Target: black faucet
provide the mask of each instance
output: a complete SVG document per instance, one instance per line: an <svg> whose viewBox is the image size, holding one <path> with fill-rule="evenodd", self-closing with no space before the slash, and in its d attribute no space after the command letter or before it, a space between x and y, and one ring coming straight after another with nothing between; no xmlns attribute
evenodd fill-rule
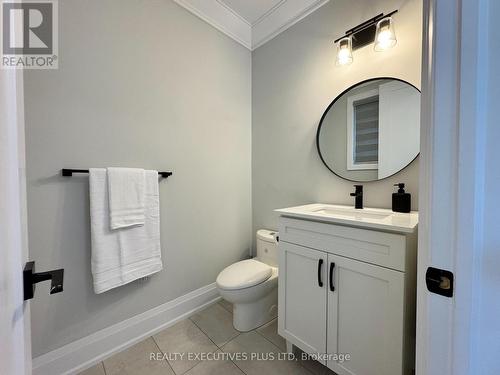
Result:
<svg viewBox="0 0 500 375"><path fill-rule="evenodd" d="M355 191L354 193L350 193L350 197L351 196L355 197L355 209L363 209L363 185L354 185L355 189Z"/></svg>

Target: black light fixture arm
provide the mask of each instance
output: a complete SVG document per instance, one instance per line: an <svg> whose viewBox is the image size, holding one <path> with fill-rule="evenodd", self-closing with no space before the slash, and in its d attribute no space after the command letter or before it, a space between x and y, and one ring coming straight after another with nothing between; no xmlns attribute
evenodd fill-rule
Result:
<svg viewBox="0 0 500 375"><path fill-rule="evenodd" d="M365 30L373 26L379 21L385 18L391 17L394 14L398 12L398 10L395 10L387 14L381 13L374 17L361 23L358 25L346 31L344 35L334 40L334 43L336 43L342 39L349 36L356 34Z"/></svg>

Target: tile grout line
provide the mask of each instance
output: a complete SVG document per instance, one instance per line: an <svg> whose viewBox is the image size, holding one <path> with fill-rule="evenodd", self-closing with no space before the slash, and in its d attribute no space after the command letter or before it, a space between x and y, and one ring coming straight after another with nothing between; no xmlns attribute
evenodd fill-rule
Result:
<svg viewBox="0 0 500 375"><path fill-rule="evenodd" d="M179 323L183 321L188 320L198 328L215 346L217 348L213 353L218 352L216 351L220 350L219 346L208 336L206 332L193 321L190 316L178 322ZM175 375L183 375L187 373L204 361L200 361L194 365L194 366L187 370L178 374L173 368L169 361L167 359L167 362L169 366L172 370ZM153 336L151 336L157 347L163 354L167 354L166 353L162 351L158 344ZM218 302L206 307L207 308L216 304Z"/></svg>
<svg viewBox="0 0 500 375"><path fill-rule="evenodd" d="M223 347L241 335L241 332L236 330L238 334L220 346L214 342L202 328L190 317L187 319L191 320L194 325L199 328L218 349L224 353ZM283 350L271 341L268 338L258 331L258 329L270 323L272 320L246 333L254 332L262 337L281 352ZM247 375L245 371L237 365L237 364L234 360L230 359L230 360L243 374ZM298 364L305 370L309 373L314 375L313 373L299 362ZM225 310L229 312L224 306L220 306ZM201 361L194 366L195 367L201 363ZM219 304L219 302L216 303Z"/></svg>
<svg viewBox="0 0 500 375"><path fill-rule="evenodd" d="M284 350L281 348L264 335L263 333L259 332L259 329L270 324L273 320L278 319L276 318L278 317L274 318L270 321L254 329L254 331L265 339L280 350L280 351ZM286 352L286 349L285 350Z"/></svg>
<svg viewBox="0 0 500 375"><path fill-rule="evenodd" d="M221 303L221 301L216 302L219 303L221 306L222 307L227 311L231 313L231 315L233 315L233 311L228 309L228 308L225 307L225 305ZM233 304L231 304L231 307L233 307Z"/></svg>
<svg viewBox="0 0 500 375"><path fill-rule="evenodd" d="M230 359L230 360L243 374L247 375L247 373L241 368L238 365L234 360ZM256 332L258 335L262 335L261 336L272 344L275 345L257 331L258 328L256 328L252 330L244 333ZM227 342L223 345L222 345L220 349L225 353L223 349L222 348L232 341L241 335L241 332L237 331L240 333L237 336ZM277 347L276 344L275 346Z"/></svg>
<svg viewBox="0 0 500 375"><path fill-rule="evenodd" d="M212 353L220 352L225 354L229 354L223 350L225 346L239 337L242 333L242 332L235 330L237 334L219 345L215 342L203 328L192 319L195 315L187 317L183 320L189 320L216 348ZM284 349L281 348L263 333L258 330L270 324L273 320L272 320L250 331L246 332L247 333L255 332L256 333L280 352ZM201 360L192 367L183 372L177 373L173 368L169 360L165 358L167 365L171 370L174 375L184 375L190 372L196 367L205 362ZM153 334L144 340L145 341L149 339L149 338L153 340L154 345L160 353L167 356L167 352L163 351L160 347ZM243 375L247 375L247 373L237 364L235 360L230 357L225 360L233 364ZM233 319L233 313L226 308L219 301L210 306L219 305L222 309L230 314ZM308 373L314 375L314 372L306 367L299 361L298 365ZM104 375L107 375L106 367L103 360L100 363Z"/></svg>
<svg viewBox="0 0 500 375"><path fill-rule="evenodd" d="M197 324L192 318L198 314L194 314L194 315L188 318L193 324L201 330L218 349L220 349L229 342L240 335L242 333L233 328L237 333L237 335L231 338L222 344L220 346L211 339L207 332L204 331L202 327ZM217 302L212 305L209 306L205 309L197 313L199 314L211 307L220 304ZM224 309L222 310L229 311L222 306L221 306ZM233 317L231 312L231 322Z"/></svg>
<svg viewBox="0 0 500 375"><path fill-rule="evenodd" d="M150 336L150 337L153 341L158 350L159 350L165 357L166 353L162 351L155 339L154 336ZM165 359L169 367L172 371L174 375L178 375L175 371L172 366L168 360L169 359Z"/></svg>
<svg viewBox="0 0 500 375"><path fill-rule="evenodd" d="M257 330L271 322L269 322L253 330L267 341L273 345L281 351L282 351L282 349L269 339L262 333ZM300 366L308 372L313 375L314 375L314 373L303 365L300 360L299 362L298 360L298 365ZM285 351L286 353L286 350Z"/></svg>
<svg viewBox="0 0 500 375"><path fill-rule="evenodd" d="M244 333L249 333L254 332L256 333L267 341L272 345L277 348L278 348L279 351L283 350L280 348L266 337L262 334L263 333L258 332L258 328L255 329ZM314 373L303 365L300 361L298 361L298 365L302 367L304 370L310 374L314 375ZM246 375L248 374L236 364L234 361L235 360L231 360L235 365L241 371ZM228 343L224 344L224 346L230 342L231 341L235 340L233 339L228 342ZM221 346L221 350L223 351L222 348Z"/></svg>
<svg viewBox="0 0 500 375"><path fill-rule="evenodd" d="M229 359L229 361L233 363L243 374L248 375L243 369L239 367L237 363L232 359ZM232 340L231 340L225 344L223 346L227 345L230 342L234 340L233 338ZM222 352L227 354L227 352L225 352L222 348L221 346L221 349L220 349ZM235 337L235 338L239 336L239 335Z"/></svg>
<svg viewBox="0 0 500 375"><path fill-rule="evenodd" d="M206 332L194 321L190 318L187 318L194 324L217 348L217 350L222 350L222 347L240 335L240 332L238 331L237 330L238 334L222 344L220 346L212 340Z"/></svg>
<svg viewBox="0 0 500 375"><path fill-rule="evenodd" d="M218 346L208 335L200 326L189 317L190 318L186 318L191 321L206 337L214 344L217 349L213 352L210 353L215 353L220 350L221 351L222 351L221 347ZM181 374L175 374L178 375L183 375L190 371L202 363L203 361L200 360L200 361L193 366L193 367Z"/></svg>
<svg viewBox="0 0 500 375"><path fill-rule="evenodd" d="M223 350L223 347L241 335L241 332L240 332L236 330L238 333L237 335L226 342L220 346L215 343L202 329L202 328L197 325L191 318L189 318L195 325L195 326L199 328L218 349L219 350L223 353L228 353ZM229 359L229 361L233 363L243 374L247 375L248 374L242 370L233 359ZM193 368L197 366L198 364L193 367ZM226 309L225 309L226 311L228 310Z"/></svg>
<svg viewBox="0 0 500 375"><path fill-rule="evenodd" d="M273 345L281 351L283 350L283 349L279 347L273 342L269 339L262 333L258 331L258 327L256 330L255 328L255 332L265 339L267 341Z"/></svg>
<svg viewBox="0 0 500 375"><path fill-rule="evenodd" d="M240 336L242 333L236 330L237 335L231 338L225 342L219 345L204 331L202 327L195 322L192 317L188 317L183 320L189 320L195 327L199 329L208 340L213 343L216 349L211 353L216 353L220 351L222 353L229 354L223 348ZM272 320L246 333L254 332L280 351L284 350L259 331L259 329L271 323ZM178 373L173 369L172 365L167 358L164 359L174 375L185 375L205 361L200 361L186 371ZM248 375L231 357L225 359L231 363L244 375ZM154 336L150 336L158 351L164 355L168 355L160 347ZM298 360L298 365L308 373L314 375L314 372L306 367ZM103 361L100 362L104 375L108 375ZM230 313L228 309L224 308L225 307L219 304L226 312Z"/></svg>
<svg viewBox="0 0 500 375"><path fill-rule="evenodd" d="M230 359L229 361L235 365L235 366L242 374L247 375L248 375L245 371L238 366L234 361ZM225 353L224 351L223 353Z"/></svg>

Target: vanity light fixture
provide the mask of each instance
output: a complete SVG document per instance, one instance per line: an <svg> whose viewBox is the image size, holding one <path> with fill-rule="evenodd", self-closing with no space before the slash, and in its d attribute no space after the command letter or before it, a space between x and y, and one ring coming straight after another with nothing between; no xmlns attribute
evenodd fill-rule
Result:
<svg viewBox="0 0 500 375"><path fill-rule="evenodd" d="M337 55L336 64L339 65L346 65L351 64L353 60L352 53L352 42L351 37L345 37L338 41L337 46Z"/></svg>
<svg viewBox="0 0 500 375"><path fill-rule="evenodd" d="M353 60L352 51L360 48L375 42L374 50L379 51L383 51L392 47L397 43L392 16L398 11L395 10L387 14L382 13L364 22L345 32L345 35L335 40L334 43L337 44L337 52L336 65L349 65Z"/></svg>
<svg viewBox="0 0 500 375"><path fill-rule="evenodd" d="M394 26L392 17L388 17L378 21L376 28L376 32L374 50L377 51L384 51L396 45L397 41L394 29Z"/></svg>

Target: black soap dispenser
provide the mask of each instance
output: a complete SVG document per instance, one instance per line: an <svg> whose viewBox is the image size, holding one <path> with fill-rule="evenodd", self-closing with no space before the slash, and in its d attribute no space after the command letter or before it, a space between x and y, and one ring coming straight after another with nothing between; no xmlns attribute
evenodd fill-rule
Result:
<svg viewBox="0 0 500 375"><path fill-rule="evenodd" d="M399 183L394 185L399 187L397 192L392 194L392 210L395 212L409 213L411 210L411 194L405 192L404 187L405 189L405 183Z"/></svg>

